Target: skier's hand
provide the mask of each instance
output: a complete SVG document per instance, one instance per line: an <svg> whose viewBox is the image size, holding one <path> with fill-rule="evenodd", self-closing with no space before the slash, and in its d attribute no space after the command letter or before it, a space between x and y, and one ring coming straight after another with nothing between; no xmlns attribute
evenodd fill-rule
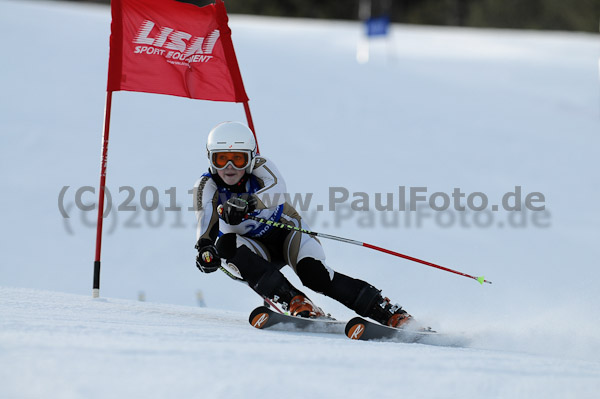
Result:
<svg viewBox="0 0 600 399"><path fill-rule="evenodd" d="M198 254L196 258L196 265L201 272L207 273L211 273L217 270L220 266L220 258L217 253L215 246L211 243L201 242L206 240L201 240L195 245L198 250Z"/></svg>
<svg viewBox="0 0 600 399"><path fill-rule="evenodd" d="M256 207L256 199L252 196L248 196L247 198L241 197L234 197L229 199L224 205L222 209L222 217L225 222L231 225L237 225L241 223L245 218L247 214L254 211Z"/></svg>

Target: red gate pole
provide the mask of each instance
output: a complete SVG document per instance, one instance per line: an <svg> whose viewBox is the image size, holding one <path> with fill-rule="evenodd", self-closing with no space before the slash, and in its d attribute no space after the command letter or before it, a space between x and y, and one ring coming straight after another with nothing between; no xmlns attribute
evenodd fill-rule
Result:
<svg viewBox="0 0 600 399"><path fill-rule="evenodd" d="M106 99L104 124L102 142L101 170L100 179L98 205L98 214L97 225L96 244L94 264L93 285L93 290L92 294L93 298L99 298L100 282L100 267L102 235L105 190L107 163L107 159L109 136L112 98L112 91L107 91Z"/></svg>
<svg viewBox="0 0 600 399"><path fill-rule="evenodd" d="M248 125L248 126L251 130L253 132L257 147L257 154L259 154L260 153L258 143L257 137L255 131L251 114L249 106L248 101L244 101L243 103L247 121Z"/></svg>

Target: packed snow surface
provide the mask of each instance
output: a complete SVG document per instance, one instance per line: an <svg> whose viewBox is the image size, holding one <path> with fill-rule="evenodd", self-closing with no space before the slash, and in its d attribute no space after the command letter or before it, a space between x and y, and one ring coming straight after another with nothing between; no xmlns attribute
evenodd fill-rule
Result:
<svg viewBox="0 0 600 399"><path fill-rule="evenodd" d="M412 397L472 397L541 398L594 397L600 387L600 362L510 350L510 345L493 348L448 348L415 344L352 341L341 335L290 333L252 329L244 313L186 306L146 303L116 299L94 300L85 296L28 289L0 288L0 310L2 317L0 335L0 356L3 366L0 376L2 398L32 398L45 397L68 398L143 397L157 398L178 397L236 398L259 397L396 397L400 394ZM489 337L480 337L482 343Z"/></svg>
<svg viewBox="0 0 600 399"><path fill-rule="evenodd" d="M312 229L377 245L493 281L492 286L355 245L323 240L328 265L345 274L368 281L426 325L470 340L465 348L348 340L345 336L259 331L247 324L248 313L262 302L252 291L221 273L203 275L194 266L195 221L189 189L207 167L205 144L207 132L221 120L245 120L242 105L119 91L113 98L107 181L113 207L105 222L102 256L101 299L91 299L96 211L82 209L95 204L98 183L110 29L110 9L105 6L52 2L0 0L0 34L5 38L0 65L0 209L3 228L0 239L0 398L212 397L268 397L594 398L600 390L600 295L596 285L600 279L598 153L600 134L599 35L593 34L424 27L393 25L390 38L371 41L369 63L356 63L356 49L362 32L360 23L230 16L233 39L256 127L261 153L272 159L285 176L289 192L312 201L301 212ZM411 212L398 209L415 186L450 197L458 187L465 206L471 193L484 193L490 201L485 212L420 208ZM544 210L506 211L502 206L502 197L518 188L523 199L533 192ZM354 313L332 300L307 290L313 300L340 320L350 319ZM333 212L329 208L346 191L349 198ZM391 195L392 212L376 209ZM295 285L301 284L289 269L283 270ZM146 211L157 196L159 208ZM472 205L479 205L481 196L474 194ZM207 307L198 307L200 294Z"/></svg>

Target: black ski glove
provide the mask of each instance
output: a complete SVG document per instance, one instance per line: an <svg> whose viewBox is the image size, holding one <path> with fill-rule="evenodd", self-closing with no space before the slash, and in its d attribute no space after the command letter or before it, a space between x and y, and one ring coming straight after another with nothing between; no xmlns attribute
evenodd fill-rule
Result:
<svg viewBox="0 0 600 399"><path fill-rule="evenodd" d="M256 199L252 195L244 197L234 197L229 199L224 205L222 211L222 217L225 222L231 225L237 225L241 223L244 219L247 214L254 211L257 203Z"/></svg>
<svg viewBox="0 0 600 399"><path fill-rule="evenodd" d="M202 239L198 241L195 247L198 249L198 254L196 258L196 265L201 272L207 273L211 273L219 269L221 263L220 258L215 247L211 241L207 239Z"/></svg>

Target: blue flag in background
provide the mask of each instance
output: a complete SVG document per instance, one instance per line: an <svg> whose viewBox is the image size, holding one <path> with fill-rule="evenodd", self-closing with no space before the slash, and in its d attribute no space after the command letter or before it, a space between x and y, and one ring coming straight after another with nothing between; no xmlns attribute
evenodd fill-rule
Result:
<svg viewBox="0 0 600 399"><path fill-rule="evenodd" d="M387 35L389 28L390 20L389 16L385 15L383 16L370 18L365 21L367 30L367 36L383 36Z"/></svg>

